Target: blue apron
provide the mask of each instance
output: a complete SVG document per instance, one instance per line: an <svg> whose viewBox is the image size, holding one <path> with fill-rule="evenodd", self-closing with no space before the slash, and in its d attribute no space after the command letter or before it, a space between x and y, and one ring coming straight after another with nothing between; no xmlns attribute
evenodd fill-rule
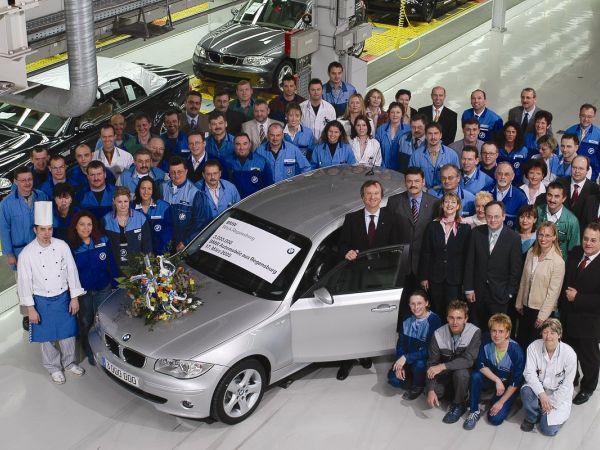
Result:
<svg viewBox="0 0 600 450"><path fill-rule="evenodd" d="M40 317L40 324L30 324L30 342L45 342L62 340L70 337L77 336L78 330L76 316L69 313L69 307L70 299L69 289L56 296L50 297L44 297L37 295L33 295L36 310Z"/></svg>

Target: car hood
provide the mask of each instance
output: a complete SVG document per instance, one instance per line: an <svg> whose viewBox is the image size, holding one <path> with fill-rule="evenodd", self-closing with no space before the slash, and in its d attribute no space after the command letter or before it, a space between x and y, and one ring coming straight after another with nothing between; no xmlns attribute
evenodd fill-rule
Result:
<svg viewBox="0 0 600 450"><path fill-rule="evenodd" d="M1 168L14 161L24 157L29 158L28 150L39 145L45 145L49 140L45 135L31 130L15 130L2 126L0 128L0 172L3 172Z"/></svg>
<svg viewBox="0 0 600 450"><path fill-rule="evenodd" d="M197 294L204 303L195 311L180 318L146 325L144 319L129 317L125 310L131 300L122 289L118 291L99 307L99 321L102 331L115 339L120 345L134 350L154 359L164 357L183 359L190 359L201 354L257 324L272 315L280 306L281 302L261 299L236 290L206 277L198 276L198 272L191 271L200 284ZM126 343L121 338L127 333L131 336Z"/></svg>
<svg viewBox="0 0 600 450"><path fill-rule="evenodd" d="M200 41L200 45L208 51L213 51L223 54L233 55L242 57L251 55L258 56L276 56L282 53L284 41L284 30L273 29L249 24L243 24L231 21L207 35Z"/></svg>

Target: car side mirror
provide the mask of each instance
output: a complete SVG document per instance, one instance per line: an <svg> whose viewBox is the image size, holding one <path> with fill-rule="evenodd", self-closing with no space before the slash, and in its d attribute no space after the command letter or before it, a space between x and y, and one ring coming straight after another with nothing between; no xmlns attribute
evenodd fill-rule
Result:
<svg viewBox="0 0 600 450"><path fill-rule="evenodd" d="M324 287L323 287L316 289L313 293L314 297L318 300L325 304L330 305L334 304L334 300L330 292Z"/></svg>

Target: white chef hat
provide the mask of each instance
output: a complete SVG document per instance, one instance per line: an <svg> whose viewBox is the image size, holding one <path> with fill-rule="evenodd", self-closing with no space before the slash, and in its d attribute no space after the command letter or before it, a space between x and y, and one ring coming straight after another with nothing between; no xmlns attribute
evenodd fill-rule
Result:
<svg viewBox="0 0 600 450"><path fill-rule="evenodd" d="M34 224L38 226L53 226L53 220L52 201L36 201L34 204Z"/></svg>

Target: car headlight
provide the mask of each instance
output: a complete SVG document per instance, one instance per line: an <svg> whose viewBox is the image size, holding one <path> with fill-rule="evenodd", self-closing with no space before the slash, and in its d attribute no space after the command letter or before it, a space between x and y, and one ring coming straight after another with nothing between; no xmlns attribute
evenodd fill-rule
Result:
<svg viewBox="0 0 600 450"><path fill-rule="evenodd" d="M257 66L262 66L266 65L270 63L275 59L273 58L261 56L248 56L244 58L243 63L244 65Z"/></svg>
<svg viewBox="0 0 600 450"><path fill-rule="evenodd" d="M211 364L195 361L175 359L161 358L156 361L154 369L155 371L172 376L179 379L192 379L204 374L214 366Z"/></svg>
<svg viewBox="0 0 600 450"><path fill-rule="evenodd" d="M206 51L201 45L197 45L194 53L195 55L196 56L200 58L206 58Z"/></svg>
<svg viewBox="0 0 600 450"><path fill-rule="evenodd" d="M7 189L11 188L12 184L12 183L9 179L5 178L0 178L0 189Z"/></svg>

